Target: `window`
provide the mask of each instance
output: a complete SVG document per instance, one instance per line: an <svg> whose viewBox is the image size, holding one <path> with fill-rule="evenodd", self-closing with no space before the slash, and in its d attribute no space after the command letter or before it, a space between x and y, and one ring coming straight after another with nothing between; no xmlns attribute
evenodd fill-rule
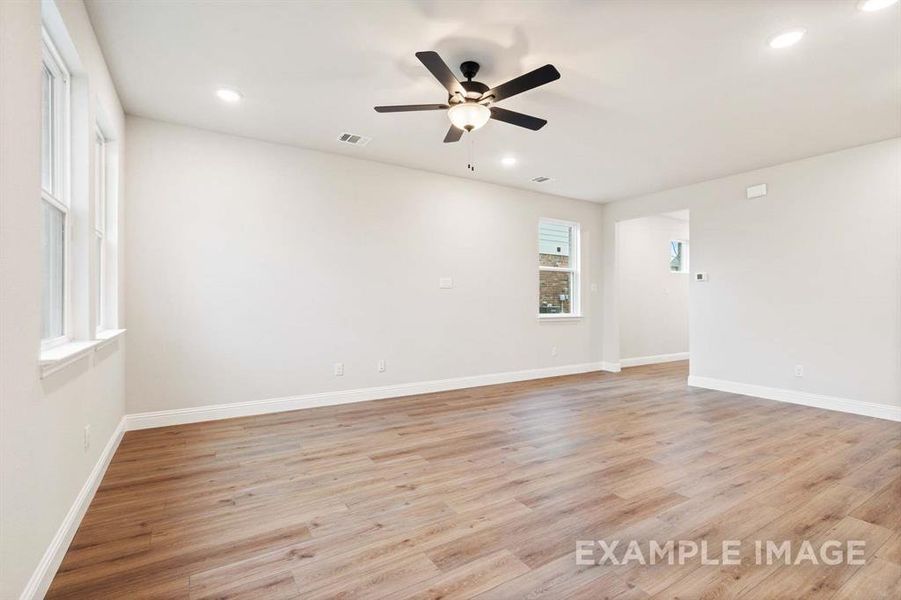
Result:
<svg viewBox="0 0 901 600"><path fill-rule="evenodd" d="M69 98L69 75L48 37L44 34L42 74L41 191L42 217L42 347L47 348L63 343L68 339L68 329L67 298L69 293L67 283L69 207L68 190L69 158L68 154Z"/></svg>
<svg viewBox="0 0 901 600"><path fill-rule="evenodd" d="M679 240L672 240L670 243L670 271L678 273L688 273L688 242Z"/></svg>
<svg viewBox="0 0 901 600"><path fill-rule="evenodd" d="M105 271L107 264L106 232L108 216L107 211L107 142L99 128L95 131L94 172L93 190L94 194L94 253L96 264L94 275L94 321L96 330L101 331L106 328L106 283L107 279Z"/></svg>
<svg viewBox="0 0 901 600"><path fill-rule="evenodd" d="M538 239L539 277L539 303L538 308L539 316L559 315L578 316L580 311L579 302L579 224L547 219L542 219L539 223Z"/></svg>

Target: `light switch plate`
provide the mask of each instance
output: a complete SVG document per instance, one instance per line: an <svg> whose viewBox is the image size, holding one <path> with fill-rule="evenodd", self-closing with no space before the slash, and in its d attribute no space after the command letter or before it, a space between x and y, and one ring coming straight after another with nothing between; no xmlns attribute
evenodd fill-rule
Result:
<svg viewBox="0 0 901 600"><path fill-rule="evenodd" d="M439 289L449 289L453 288L453 279L450 277L441 277L439 280Z"/></svg>

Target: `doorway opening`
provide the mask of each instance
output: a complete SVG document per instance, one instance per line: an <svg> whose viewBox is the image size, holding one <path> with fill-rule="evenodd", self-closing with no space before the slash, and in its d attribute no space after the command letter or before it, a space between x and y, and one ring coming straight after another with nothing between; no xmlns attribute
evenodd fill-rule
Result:
<svg viewBox="0 0 901 600"><path fill-rule="evenodd" d="M621 367L689 360L690 231L690 214L688 209L621 221L616 226L617 293L620 363Z"/></svg>

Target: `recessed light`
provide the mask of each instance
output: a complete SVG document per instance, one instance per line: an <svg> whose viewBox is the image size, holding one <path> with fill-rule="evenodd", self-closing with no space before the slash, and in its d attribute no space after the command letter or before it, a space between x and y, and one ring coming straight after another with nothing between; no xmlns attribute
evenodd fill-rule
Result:
<svg viewBox="0 0 901 600"><path fill-rule="evenodd" d="M511 167L515 165L517 161L516 157L510 156L506 156L501 159L501 163L506 167Z"/></svg>
<svg viewBox="0 0 901 600"><path fill-rule="evenodd" d="M242 99L242 95L237 91L232 89L224 88L216 90L216 94L218 98L225 102L232 103L237 103Z"/></svg>
<svg viewBox="0 0 901 600"><path fill-rule="evenodd" d="M789 47L794 45L800 41L806 33L806 29L795 29L777 35L770 39L769 44L770 48L779 49Z"/></svg>
<svg viewBox="0 0 901 600"><path fill-rule="evenodd" d="M873 12L884 9L897 3L899 0L861 0L858 4L859 10L867 12Z"/></svg>

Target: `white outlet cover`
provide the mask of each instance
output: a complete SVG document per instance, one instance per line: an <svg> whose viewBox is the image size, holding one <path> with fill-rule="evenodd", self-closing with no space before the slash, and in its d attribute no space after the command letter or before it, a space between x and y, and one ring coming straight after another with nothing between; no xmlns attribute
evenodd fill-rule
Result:
<svg viewBox="0 0 901 600"><path fill-rule="evenodd" d="M335 363L334 366L334 372L335 376L342 376L344 373L344 367L343 363Z"/></svg>
<svg viewBox="0 0 901 600"><path fill-rule="evenodd" d="M439 289L449 289L453 288L453 279L450 277L441 277L439 280Z"/></svg>

